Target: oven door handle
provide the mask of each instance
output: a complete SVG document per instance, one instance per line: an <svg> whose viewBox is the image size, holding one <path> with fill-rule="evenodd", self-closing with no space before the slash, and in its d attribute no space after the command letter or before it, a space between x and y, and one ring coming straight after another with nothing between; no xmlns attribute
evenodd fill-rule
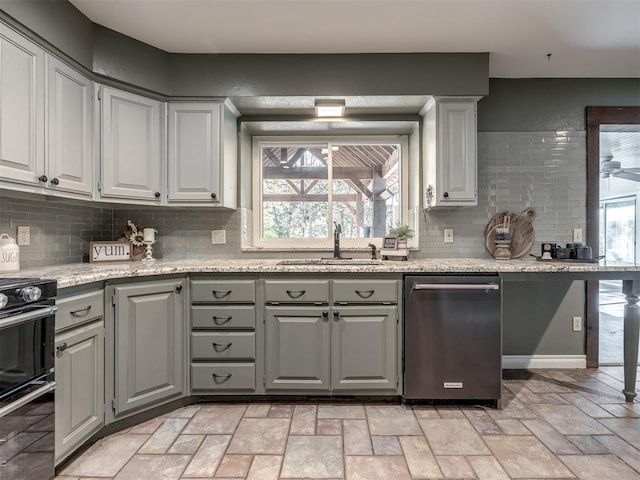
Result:
<svg viewBox="0 0 640 480"><path fill-rule="evenodd" d="M8 327L35 319L47 317L53 315L57 310L57 306L46 306L48 307L41 308L37 310L5 318L0 320L0 329Z"/></svg>
<svg viewBox="0 0 640 480"><path fill-rule="evenodd" d="M56 385L56 381L52 381L46 383L41 387L35 390L13 402L1 408L0 409L0 418L7 415L12 412L23 406L48 393L55 390Z"/></svg>

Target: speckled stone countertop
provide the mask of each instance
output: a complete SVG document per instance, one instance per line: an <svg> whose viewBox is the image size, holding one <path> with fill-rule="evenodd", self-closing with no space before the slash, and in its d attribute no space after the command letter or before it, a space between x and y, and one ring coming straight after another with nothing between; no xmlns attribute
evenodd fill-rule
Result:
<svg viewBox="0 0 640 480"><path fill-rule="evenodd" d="M161 275L197 273L334 273L338 272L361 273L413 273L422 274L437 273L503 273L606 272L637 272L640 280L640 265L630 266L609 266L592 263L540 262L532 258L502 261L478 258L439 258L408 261L376 261L358 260L336 264L309 264L310 260L285 260L269 259L226 259L210 257L168 260L158 260L150 265L140 262L130 262L103 264L93 264L85 263L35 269L29 269L14 273L5 273L0 277L36 277L58 280L58 288L65 288L104 280Z"/></svg>

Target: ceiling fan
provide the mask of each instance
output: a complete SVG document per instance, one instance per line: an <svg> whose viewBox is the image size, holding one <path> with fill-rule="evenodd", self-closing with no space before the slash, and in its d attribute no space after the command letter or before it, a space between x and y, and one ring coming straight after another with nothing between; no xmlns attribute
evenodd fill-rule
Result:
<svg viewBox="0 0 640 480"><path fill-rule="evenodd" d="M601 157L602 160L600 164L600 178L605 179L611 177L623 178L629 180L640 182L640 168L621 168L621 162L614 160L612 155L608 155Z"/></svg>

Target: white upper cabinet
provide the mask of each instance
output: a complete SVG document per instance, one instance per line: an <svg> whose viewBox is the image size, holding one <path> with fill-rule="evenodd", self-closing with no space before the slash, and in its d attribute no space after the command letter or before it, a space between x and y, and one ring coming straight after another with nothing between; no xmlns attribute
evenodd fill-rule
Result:
<svg viewBox="0 0 640 480"><path fill-rule="evenodd" d="M91 198L93 191L92 119L92 82L81 74L4 25L0 25L0 185L10 189L76 198Z"/></svg>
<svg viewBox="0 0 640 480"><path fill-rule="evenodd" d="M224 103L188 103L177 102L169 104L168 139L168 204L206 204L236 208L236 154L236 117Z"/></svg>
<svg viewBox="0 0 640 480"><path fill-rule="evenodd" d="M44 136L44 80L45 76L44 61L45 55L43 50L5 25L0 23L0 180L29 185L40 185L39 177L45 175Z"/></svg>
<svg viewBox="0 0 640 480"><path fill-rule="evenodd" d="M48 83L47 98L48 109L47 114L47 188L58 191L68 192L91 197L93 190L92 122L92 104L93 86L90 80L53 57L47 56Z"/></svg>
<svg viewBox="0 0 640 480"><path fill-rule="evenodd" d="M422 112L424 116L423 138L424 170L423 184L424 194L424 208L444 206L472 206L477 204L477 102L480 97L432 97Z"/></svg>
<svg viewBox="0 0 640 480"><path fill-rule="evenodd" d="M98 96L100 101L101 139L101 198L110 201L129 201L134 200L138 203L153 204L163 204L165 195L163 185L165 163L164 158L164 136L163 132L165 107L163 102L109 87L101 86L101 92Z"/></svg>

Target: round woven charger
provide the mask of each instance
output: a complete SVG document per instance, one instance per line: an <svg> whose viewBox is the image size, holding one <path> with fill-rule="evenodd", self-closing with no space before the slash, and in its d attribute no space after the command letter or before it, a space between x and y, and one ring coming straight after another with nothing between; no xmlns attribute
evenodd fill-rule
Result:
<svg viewBox="0 0 640 480"><path fill-rule="evenodd" d="M511 258L519 258L525 255L530 251L534 241L535 236L532 223L536 215L535 208L528 208L519 213L504 211L500 212L493 216L487 225L485 232L485 240L486 248L493 257L496 249L495 238L495 234L496 228L502 224L505 216L509 215L511 223L510 225L511 241Z"/></svg>

